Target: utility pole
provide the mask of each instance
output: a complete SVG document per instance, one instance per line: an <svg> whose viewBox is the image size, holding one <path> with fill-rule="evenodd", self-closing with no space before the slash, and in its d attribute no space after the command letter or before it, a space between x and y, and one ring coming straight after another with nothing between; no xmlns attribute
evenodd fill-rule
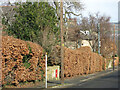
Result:
<svg viewBox="0 0 120 90"><path fill-rule="evenodd" d="M100 48L101 44L100 39L100 23L97 24L98 34L98 53L100 56Z"/></svg>
<svg viewBox="0 0 120 90"><path fill-rule="evenodd" d="M114 70L114 65L115 53L115 23L114 25L114 44L113 49L114 47L113 52L113 72Z"/></svg>
<svg viewBox="0 0 120 90"><path fill-rule="evenodd" d="M64 84L64 46L63 33L63 0L60 0L60 8L61 12L60 16L60 20L61 34L61 84Z"/></svg>

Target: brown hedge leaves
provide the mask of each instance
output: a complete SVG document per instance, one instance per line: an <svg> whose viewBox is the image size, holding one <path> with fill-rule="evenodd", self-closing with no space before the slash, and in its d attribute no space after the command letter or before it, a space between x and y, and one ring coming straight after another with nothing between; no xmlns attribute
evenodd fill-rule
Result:
<svg viewBox="0 0 120 90"><path fill-rule="evenodd" d="M79 75L87 74L96 72L101 71L104 69L105 69L105 63L103 57L99 55L96 53L91 52L91 49L88 47L82 47L78 49L74 50L64 47L64 74L66 78L73 77ZM60 49L60 46L56 46L56 50L57 48L59 52Z"/></svg>
<svg viewBox="0 0 120 90"><path fill-rule="evenodd" d="M7 36L3 36L2 39L2 84L14 84L16 85L20 83L21 82L27 81L42 80L44 78L45 74L44 75L45 65L45 58L41 59L43 55L43 51L42 47L35 43L34 43L27 41L27 42L22 40L13 38L14 37ZM23 59L27 59L24 57L29 57L29 58L28 62L23 63ZM29 47L31 47L31 53Z"/></svg>

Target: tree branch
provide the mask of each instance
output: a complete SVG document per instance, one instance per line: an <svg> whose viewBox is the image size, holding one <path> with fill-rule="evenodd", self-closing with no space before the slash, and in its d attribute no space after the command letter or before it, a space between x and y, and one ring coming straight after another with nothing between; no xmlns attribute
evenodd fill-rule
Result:
<svg viewBox="0 0 120 90"><path fill-rule="evenodd" d="M83 14L76 14L73 12L68 12L66 11L67 14L71 14L70 13L76 16L79 16Z"/></svg>

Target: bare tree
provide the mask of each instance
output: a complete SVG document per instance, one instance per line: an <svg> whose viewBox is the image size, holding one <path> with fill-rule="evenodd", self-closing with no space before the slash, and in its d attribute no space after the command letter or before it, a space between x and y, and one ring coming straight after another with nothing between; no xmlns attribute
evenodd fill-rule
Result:
<svg viewBox="0 0 120 90"><path fill-rule="evenodd" d="M85 9L84 8L83 5L84 7L83 3L79 2L76 1L78 0L74 0L74 2L72 2L68 0L64 0L63 3L63 15L65 16L63 16L65 23L67 21L67 17L71 18L71 15L77 16L81 16L82 14L81 15L81 10ZM52 0L54 1L51 5L55 7L56 11L56 13L59 19L60 19L60 2L57 1L59 0Z"/></svg>
<svg viewBox="0 0 120 90"><path fill-rule="evenodd" d="M88 30L90 33L91 34L87 36L88 40L90 37L92 40L92 42L91 47L92 47L94 52L96 52L98 47L98 35L97 24L100 23L100 32L101 40L105 39L104 40L107 38L108 39L109 38L110 40L110 35L109 34L111 33L110 28L111 30L110 17L104 16L100 16L99 13L97 13L94 15L89 14L89 17L83 17L81 22L79 23L80 29L81 30L85 30L83 31ZM101 42L102 44L102 41ZM101 47L102 49L102 46Z"/></svg>

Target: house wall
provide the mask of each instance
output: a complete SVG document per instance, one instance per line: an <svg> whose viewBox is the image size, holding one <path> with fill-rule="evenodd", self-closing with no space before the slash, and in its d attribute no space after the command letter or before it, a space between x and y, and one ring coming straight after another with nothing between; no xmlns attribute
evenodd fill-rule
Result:
<svg viewBox="0 0 120 90"><path fill-rule="evenodd" d="M92 45L92 41L91 40L90 43L88 42L90 41L85 40L82 40L81 43L81 47L88 46L91 48L91 51L92 51L92 48L90 44L91 42Z"/></svg>
<svg viewBox="0 0 120 90"><path fill-rule="evenodd" d="M91 49L92 52L93 50L91 46L92 45L92 41L90 41L90 44L88 40L81 40L80 42L79 40L78 46L76 42L69 41L65 42L64 43L67 48L76 49L77 45L78 47L78 48L86 46L89 46Z"/></svg>

